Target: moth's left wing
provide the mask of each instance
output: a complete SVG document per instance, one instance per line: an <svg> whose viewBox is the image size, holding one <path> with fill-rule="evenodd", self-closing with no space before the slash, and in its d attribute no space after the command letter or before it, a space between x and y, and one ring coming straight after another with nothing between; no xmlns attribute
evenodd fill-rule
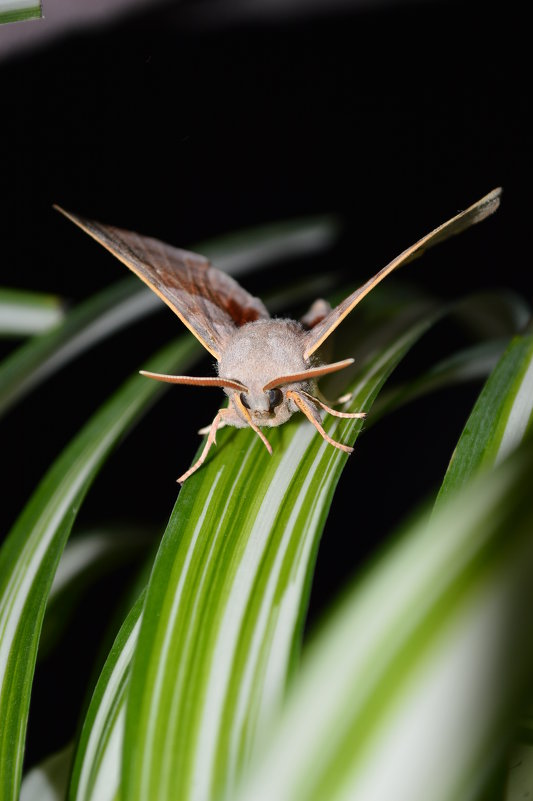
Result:
<svg viewBox="0 0 533 801"><path fill-rule="evenodd" d="M248 293L233 278L211 266L207 259L197 254L168 245L155 239L86 219L55 206L55 208L100 243L135 273L170 307L210 353L219 361L229 339L236 328L258 319L269 319L269 313L261 300Z"/></svg>
<svg viewBox="0 0 533 801"><path fill-rule="evenodd" d="M495 211L499 206L502 189L498 187L465 210L438 227L409 247L343 301L334 309L306 335L304 357L309 358L320 346L340 323L365 296L379 283L396 268L421 255L423 251L464 230L468 227L484 219Z"/></svg>

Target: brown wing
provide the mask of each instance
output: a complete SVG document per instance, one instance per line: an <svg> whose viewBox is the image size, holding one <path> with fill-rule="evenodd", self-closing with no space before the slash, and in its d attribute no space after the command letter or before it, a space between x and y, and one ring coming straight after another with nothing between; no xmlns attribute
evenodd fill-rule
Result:
<svg viewBox="0 0 533 801"><path fill-rule="evenodd" d="M497 188L482 198L467 209L441 225L425 236L403 252L344 300L334 309L306 335L304 356L306 360L325 340L339 324L368 293L389 274L398 267L421 255L423 251L462 231L468 227L484 219L495 211L499 206L502 189Z"/></svg>
<svg viewBox="0 0 533 801"><path fill-rule="evenodd" d="M173 247L158 240L82 218L56 206L54 207L110 251L137 275L171 308L211 354L219 360L234 329L257 319L269 319L269 313L261 300L249 294L233 278L211 266L208 260L197 254Z"/></svg>

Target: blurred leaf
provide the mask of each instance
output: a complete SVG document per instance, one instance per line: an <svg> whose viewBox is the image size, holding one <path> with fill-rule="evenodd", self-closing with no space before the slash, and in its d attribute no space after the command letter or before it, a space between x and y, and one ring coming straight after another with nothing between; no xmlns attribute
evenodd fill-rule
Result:
<svg viewBox="0 0 533 801"><path fill-rule="evenodd" d="M533 336L514 338L485 385L456 447L438 497L438 503L458 489L478 470L497 464L509 454L520 442L533 423Z"/></svg>
<svg viewBox="0 0 533 801"><path fill-rule="evenodd" d="M27 504L0 551L0 718L2 725L0 732L0 798L15 800L18 796L29 702L37 649L45 606L57 565L80 505L95 475L115 444L159 395L164 386L158 382L150 382L137 375L128 381L93 417L54 463ZM197 342L187 337L168 347L152 360L151 370L162 372L182 369L191 363L201 349Z"/></svg>
<svg viewBox="0 0 533 801"><path fill-rule="evenodd" d="M285 709L240 793L233 796L236 801L346 801L385 801L391 798L409 801L462 801L483 797L481 791L503 755L524 690L529 686L533 662L533 619L529 613L533 599L533 507L531 500L533 445L531 439L495 471L480 475L428 518L413 524L349 593L309 649Z"/></svg>
<svg viewBox="0 0 533 801"><path fill-rule="evenodd" d="M457 352L430 367L428 371L408 383L396 387L383 393L377 401L372 414L372 424L392 411L439 389L484 378L492 371L508 344L508 338L481 342Z"/></svg>
<svg viewBox="0 0 533 801"><path fill-rule="evenodd" d="M217 435L218 447L202 468L183 485L152 572L132 673L126 720L122 800L209 799L225 787L230 798L238 772L256 745L256 734L266 726L281 703L290 666L297 656L317 546L335 487L347 456L324 442L306 421L294 421L268 432L273 451L271 458L252 431L223 430ZM384 380L434 318L426 316L401 334L392 328L387 343L381 333L379 345L354 380L350 410L368 409ZM361 426L360 422L329 417L325 425L329 435L344 443L353 443Z"/></svg>
<svg viewBox="0 0 533 801"><path fill-rule="evenodd" d="M95 582L119 566L123 566L139 558L142 553L147 551L150 541L146 534L132 527L114 527L108 530L104 529L81 533L68 542L61 556L49 594L39 642L39 658L43 658L57 643L65 628L76 614L80 600L90 589Z"/></svg>
<svg viewBox="0 0 533 801"><path fill-rule="evenodd" d="M444 503L442 491L432 518L414 524L352 591L308 652L301 677L273 734L270 746L238 800L275 798L281 801L317 801L321 799L425 799L430 786L432 799L460 801L477 797L505 750L533 665L533 629L528 611L533 600L533 585L530 578L533 567L533 507L528 500L533 462L533 441L528 441L513 462L467 486L466 481L484 465L500 462L503 442L507 454L520 443L531 420L533 337L514 339L487 382L463 432L443 486L448 488L449 503Z"/></svg>
<svg viewBox="0 0 533 801"><path fill-rule="evenodd" d="M530 743L521 743L513 749L509 762L509 769L505 795L505 801L525 801L533 797L533 745Z"/></svg>
<svg viewBox="0 0 533 801"><path fill-rule="evenodd" d="M131 610L118 634L104 666L92 697L85 719L77 747L69 795L70 801L112 801L117 796L120 784L121 755L123 740L126 695L130 673L132 656L137 640L144 601L144 592Z"/></svg>
<svg viewBox="0 0 533 801"><path fill-rule="evenodd" d="M28 2L17 3L15 7L7 10L7 6L14 5L8 1L5 0L0 7L0 24L4 24L22 21L40 17L42 16L41 9L41 4L32 0L28 0Z"/></svg>
<svg viewBox="0 0 533 801"><path fill-rule="evenodd" d="M457 315L465 327L479 338L488 339L495 339L508 337L523 331L532 317L531 305L520 295L505 288L495 290L483 291L475 294L476 301L473 305L468 297L464 305L460 300L457 306Z"/></svg>
<svg viewBox="0 0 533 801"><path fill-rule="evenodd" d="M127 325L158 308L158 298L138 282L127 278L89 299L67 314L62 323L50 331L30 340L16 350L0 364L0 414L5 412L14 404L48 377L85 351Z"/></svg>
<svg viewBox="0 0 533 801"><path fill-rule="evenodd" d="M63 317L63 312L61 302L56 296L0 287L0 337L17 337L31 335L43 332L59 323Z"/></svg>
<svg viewBox="0 0 533 801"><path fill-rule="evenodd" d="M451 461L437 500L437 507L462 486L477 472L492 467L501 461L518 446L524 437L533 427L533 335L523 337L517 337L510 344L484 387L462 434ZM526 790L533 787L533 767L532 750L525 742L517 744L512 751L508 777L506 798L511 801L527 797Z"/></svg>
<svg viewBox="0 0 533 801"><path fill-rule="evenodd" d="M490 373L507 346L511 337L522 332L531 316L531 310L522 297L508 291L474 293L451 303L447 310L450 317L475 333L482 340L445 358L433 365L422 375L402 385L392 387L381 394L373 411L372 424L386 414L433 391L450 386L484 378Z"/></svg>
<svg viewBox="0 0 533 801"><path fill-rule="evenodd" d="M333 215L318 215L307 217L295 218L254 227L221 236L193 245L192 250L200 253L210 259L218 269L235 276L282 261L306 256L326 250L332 246L339 234L339 222Z"/></svg>
<svg viewBox="0 0 533 801"><path fill-rule="evenodd" d="M71 767L73 751L72 745L68 745L64 749L49 757L26 774L22 783L19 801L65 801L69 775Z"/></svg>

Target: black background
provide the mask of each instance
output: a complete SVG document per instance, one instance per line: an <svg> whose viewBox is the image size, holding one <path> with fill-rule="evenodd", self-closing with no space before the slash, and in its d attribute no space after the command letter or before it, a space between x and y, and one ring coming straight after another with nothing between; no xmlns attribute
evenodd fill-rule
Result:
<svg viewBox="0 0 533 801"><path fill-rule="evenodd" d="M369 276L410 243L499 184L505 188L502 207L494 218L437 249L402 272L401 278L446 299L477 290L508 286L531 300L533 284L529 253L531 146L529 119L531 100L528 28L514 4L430 3L375 4L258 23L200 24L187 18L188 5L168 5L59 41L1 64L1 284L58 293L74 304L124 276L124 268L51 209L52 203L186 247L199 240L249 225L311 213L336 212L345 224L339 246L325 256L284 266L295 275L339 269L353 285ZM322 543L311 609L313 619L376 543L437 486L480 385L447 390L390 417L362 437L344 473ZM158 346L178 332L180 324L166 309L83 358L25 400L1 423L3 478L2 529L7 529L49 464L102 400ZM112 458L84 504L79 525L123 518L164 526L176 494L175 477L187 467L197 445L196 429L208 421L217 407L216 393L180 387L168 393ZM38 673L36 707L59 694L64 708L46 746L51 748L69 738L76 715L76 692L69 692L60 667L45 666ZM85 609L85 629L79 649L90 651L104 623ZM258 274L244 284L259 295L280 278L282 271ZM431 363L433 349L449 352L448 342L433 338L417 350L419 364ZM30 740L29 761L40 756L40 745ZM78 694L84 687L85 668L79 668Z"/></svg>

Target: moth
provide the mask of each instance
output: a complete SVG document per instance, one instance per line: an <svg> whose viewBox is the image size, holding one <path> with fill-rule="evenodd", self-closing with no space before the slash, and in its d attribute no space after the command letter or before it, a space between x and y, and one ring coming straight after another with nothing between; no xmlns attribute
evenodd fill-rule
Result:
<svg viewBox="0 0 533 801"><path fill-rule="evenodd" d="M216 431L223 426L250 427L259 436L270 453L272 449L261 428L283 425L295 412L301 411L328 443L349 454L354 448L331 439L323 428L321 411L343 418L363 418L364 412L349 413L339 411L326 404L317 388L317 379L353 364L353 358L327 364L321 363L315 355L318 349L359 302L393 270L419 256L423 251L489 216L498 208L502 189L497 188L411 245L334 308L322 299L316 300L301 320L272 318L261 300L251 295L231 277L212 266L206 258L139 234L85 219L55 206L59 211L105 247L129 268L165 302L217 361L217 375L205 377L167 375L141 371L147 377L168 383L221 387L229 399L227 407L220 409L211 424L199 433L208 435L202 453L194 465L176 480L181 484L203 464L216 438Z"/></svg>

